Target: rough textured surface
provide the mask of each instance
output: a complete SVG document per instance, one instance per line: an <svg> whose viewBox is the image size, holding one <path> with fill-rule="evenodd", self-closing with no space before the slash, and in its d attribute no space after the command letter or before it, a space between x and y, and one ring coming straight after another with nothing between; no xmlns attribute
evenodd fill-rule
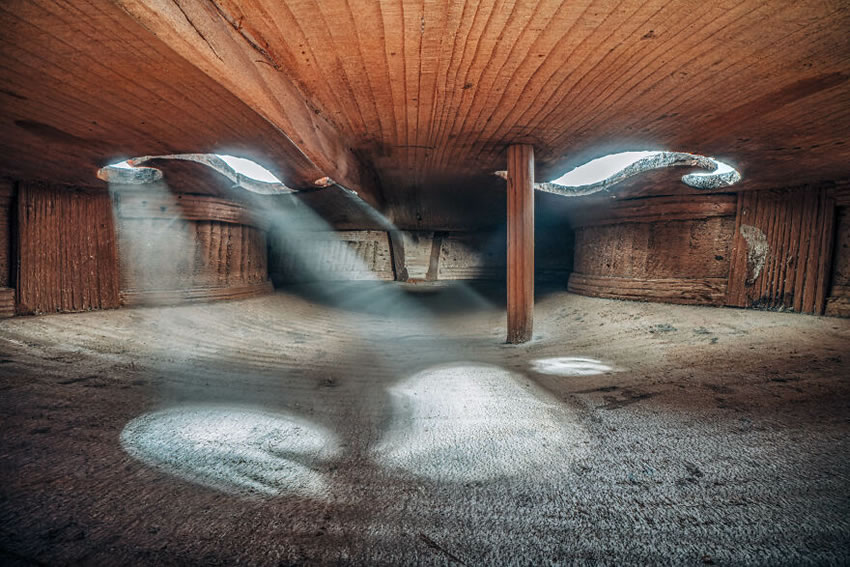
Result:
<svg viewBox="0 0 850 567"><path fill-rule="evenodd" d="M770 565L842 564L850 561L850 444L849 321L778 313L602 300L558 292L538 297L535 340L521 347L503 346L505 324L501 290L483 296L464 286L387 284L366 297L395 298L384 303L365 301L357 312L327 307L307 288L240 302L14 319L0 323L0 557L5 564L462 564L471 565L564 563ZM157 462L138 459L122 447L122 433L165 444ZM395 307L418 298L416 323ZM162 464L176 454L191 475ZM339 300L357 293L346 285L332 296ZM238 483L239 491L223 490L222 478ZM255 427L258 436L238 437L245 427Z"/></svg>
<svg viewBox="0 0 850 567"><path fill-rule="evenodd" d="M836 238L835 242L831 284L825 314L850 317L850 206L842 206L837 208L836 225Z"/></svg>
<svg viewBox="0 0 850 567"><path fill-rule="evenodd" d="M107 192L23 183L19 183L17 198L16 272L17 312L22 314L79 311L95 309L114 308L119 306L119 266L111 200Z"/></svg>
<svg viewBox="0 0 850 567"><path fill-rule="evenodd" d="M834 230L835 204L827 190L795 189L750 192L740 194L730 271L727 304L739 306L785 309L808 313L823 313L830 275Z"/></svg>
<svg viewBox="0 0 850 567"><path fill-rule="evenodd" d="M314 281L383 280L399 279L396 274L399 268L405 270L400 281L473 280L506 280L506 237L503 229L472 232L446 232L398 231L400 242L391 247L388 232L363 230L355 231L283 233L272 231L270 239L270 273L276 284ZM554 226L542 226L535 236L535 255L536 279L548 281L565 281L572 267L572 233L562 224ZM400 268L393 267L394 255L401 249Z"/></svg>
<svg viewBox="0 0 850 567"><path fill-rule="evenodd" d="M195 301L232 299L267 293L273 288L268 276L267 243L262 223L241 204L212 196L173 194L164 186L152 186L143 191L122 191L115 194L121 264L121 291L124 304L169 304Z"/></svg>
<svg viewBox="0 0 850 567"><path fill-rule="evenodd" d="M12 240L13 198L15 190L14 182L0 178L0 288L10 286L12 281Z"/></svg>
<svg viewBox="0 0 850 567"><path fill-rule="evenodd" d="M611 201L606 204L574 207L570 215L575 231L574 270L569 279L569 290L593 296L670 302L720 305L724 303L730 263L731 239L735 224L735 195L713 195L697 197L664 197Z"/></svg>

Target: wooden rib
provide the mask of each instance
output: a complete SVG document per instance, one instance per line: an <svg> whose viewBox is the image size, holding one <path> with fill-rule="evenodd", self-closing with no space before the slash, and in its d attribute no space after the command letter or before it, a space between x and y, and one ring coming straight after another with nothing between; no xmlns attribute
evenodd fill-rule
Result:
<svg viewBox="0 0 850 567"><path fill-rule="evenodd" d="M377 190L362 177L362 165L352 152L336 126L311 110L309 101L285 75L279 72L278 63L259 46L252 44L250 38L243 36L213 5L149 0L116 0L124 9L178 53L248 104L281 130L314 163L327 175L349 187L364 191L366 198L377 199Z"/></svg>

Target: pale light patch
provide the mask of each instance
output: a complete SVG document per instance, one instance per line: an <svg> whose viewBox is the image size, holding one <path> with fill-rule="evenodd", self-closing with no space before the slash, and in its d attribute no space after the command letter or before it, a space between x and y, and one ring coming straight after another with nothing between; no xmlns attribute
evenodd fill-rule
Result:
<svg viewBox="0 0 850 567"><path fill-rule="evenodd" d="M555 184L567 186L583 186L601 182L611 177L615 174L640 160L661 153L657 151L628 151L600 157L577 167L551 182Z"/></svg>
<svg viewBox="0 0 850 567"><path fill-rule="evenodd" d="M598 360L590 358L574 357L552 357L537 359L532 361L531 366L533 371L543 374L562 376L566 377L573 376L589 376L602 374L613 371L612 367Z"/></svg>
<svg viewBox="0 0 850 567"><path fill-rule="evenodd" d="M236 172L249 178L266 183L281 183L281 181L271 172L260 164L248 159L222 154L216 154L222 160Z"/></svg>
<svg viewBox="0 0 850 567"><path fill-rule="evenodd" d="M283 414L242 407L218 405L197 405L176 407L142 415L127 424L121 434L121 444L127 453L147 464L185 480L235 495L269 497L287 493L316 498L327 496L328 488L322 474L312 466L339 453L338 443L331 433L314 424Z"/></svg>
<svg viewBox="0 0 850 567"><path fill-rule="evenodd" d="M587 435L567 408L517 374L495 366L473 363L459 363L453 365L437 366L418 373L391 388L393 415L383 439L374 450L374 458L379 465L439 481L457 482L482 481L527 474L542 476L562 470L581 451Z"/></svg>

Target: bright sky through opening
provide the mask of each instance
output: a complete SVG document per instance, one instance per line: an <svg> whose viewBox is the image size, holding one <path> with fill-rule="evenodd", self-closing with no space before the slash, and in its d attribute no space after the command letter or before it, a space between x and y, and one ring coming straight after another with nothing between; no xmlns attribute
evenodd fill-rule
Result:
<svg viewBox="0 0 850 567"><path fill-rule="evenodd" d="M218 154L216 155L235 171L240 174L255 180L268 183L281 183L281 181L271 172L262 166L248 159L236 157L230 155Z"/></svg>
<svg viewBox="0 0 850 567"><path fill-rule="evenodd" d="M554 180L550 183L568 186L582 186L601 182L641 159L660 153L656 151L628 151L600 157L574 169Z"/></svg>

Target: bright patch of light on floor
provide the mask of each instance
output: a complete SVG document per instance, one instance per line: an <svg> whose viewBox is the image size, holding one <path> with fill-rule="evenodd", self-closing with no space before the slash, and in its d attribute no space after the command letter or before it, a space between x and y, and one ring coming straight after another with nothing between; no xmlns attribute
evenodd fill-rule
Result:
<svg viewBox="0 0 850 567"><path fill-rule="evenodd" d="M660 153L656 151L629 151L607 155L593 160L570 171L550 183L568 186L581 186L601 182L605 180L641 159Z"/></svg>
<svg viewBox="0 0 850 567"><path fill-rule="evenodd" d="M553 357L537 359L531 362L531 367L533 371L543 374L562 376L566 377L571 376L588 376L602 374L614 370L611 366L605 364L598 360L590 358L572 357Z"/></svg>
<svg viewBox="0 0 850 567"><path fill-rule="evenodd" d="M249 408L217 405L197 405L176 407L143 415L128 423L121 434L122 447L132 456L147 464L185 480L236 495L269 497L281 494L295 494L316 498L326 496L328 489L321 473L315 469L315 465L336 455L339 450L335 437L319 426L291 416Z"/></svg>
<svg viewBox="0 0 850 567"><path fill-rule="evenodd" d="M268 183L281 183L280 179L267 169L254 161L248 159L222 154L215 154L220 158L235 171L240 174L255 180Z"/></svg>
<svg viewBox="0 0 850 567"><path fill-rule="evenodd" d="M392 401L393 413L381 441L374 450L374 459L382 466L439 481L452 482L482 481L535 473L538 479L549 473L558 474L582 449L587 436L569 409L521 376L499 367L474 362L431 367L414 375L389 389Z"/></svg>

